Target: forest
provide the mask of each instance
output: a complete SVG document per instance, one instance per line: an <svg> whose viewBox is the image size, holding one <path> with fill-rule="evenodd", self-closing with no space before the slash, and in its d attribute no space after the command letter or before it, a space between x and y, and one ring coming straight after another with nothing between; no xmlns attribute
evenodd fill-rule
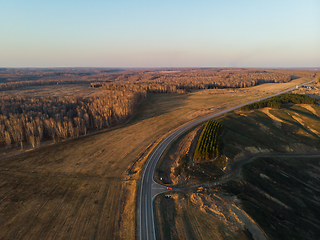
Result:
<svg viewBox="0 0 320 240"><path fill-rule="evenodd" d="M55 142L87 134L88 130L107 128L122 123L134 114L135 108L140 101L147 98L148 93L174 93L183 94L201 89L220 88L232 88L247 87L270 82L287 82L300 76L313 77L316 73L311 71L301 72L285 70L243 69L213 68L156 69L122 69L88 68L28 69L12 69L0 68L0 91L9 93L11 89L23 90L35 86L84 83L93 88L103 89L104 95L92 97L80 96L32 97L21 94L2 94L0 98L0 145L4 145L8 148L14 146L23 148L26 141L33 147L39 147L41 142L50 139Z"/></svg>
<svg viewBox="0 0 320 240"><path fill-rule="evenodd" d="M34 147L40 146L40 142L47 139L52 139L54 143L64 139L77 137L86 134L88 129L100 129L106 127L110 127L123 122L126 119L133 114L135 107L140 100L146 98L146 92L123 90L121 91L106 91L105 95L88 99L76 97L52 97L32 98L18 97L12 98L8 97L0 99L0 141L8 147L12 145L20 145L23 149L23 142L29 142Z"/></svg>
<svg viewBox="0 0 320 240"><path fill-rule="evenodd" d="M104 80L110 81L106 83L103 81L91 83L91 87L101 87L107 89L120 89L124 87L136 88L137 87L150 92L175 92L179 93L194 90L220 88L240 88L253 86L264 83L279 83L288 82L295 78L297 78L290 72L284 72L270 71L270 72L259 70L225 70L217 69L209 71L206 69L199 71L174 71L173 73L149 72L130 74L122 74L120 78L115 78L115 73Z"/></svg>

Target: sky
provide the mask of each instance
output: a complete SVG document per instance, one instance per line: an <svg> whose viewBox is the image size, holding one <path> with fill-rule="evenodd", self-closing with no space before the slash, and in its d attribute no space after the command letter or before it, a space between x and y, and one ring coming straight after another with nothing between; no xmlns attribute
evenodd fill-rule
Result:
<svg viewBox="0 0 320 240"><path fill-rule="evenodd" d="M142 67L282 67L320 67L320 0L184 0L93 0L89 1L73 0L38 1L34 0L0 0L0 67L121 67L125 68Z"/></svg>

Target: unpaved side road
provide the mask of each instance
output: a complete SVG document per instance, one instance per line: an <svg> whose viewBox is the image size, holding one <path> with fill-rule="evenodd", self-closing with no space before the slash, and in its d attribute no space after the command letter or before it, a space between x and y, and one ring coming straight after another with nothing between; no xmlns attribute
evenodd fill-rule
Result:
<svg viewBox="0 0 320 240"><path fill-rule="evenodd" d="M175 188L174 190L180 191L197 188L202 187L214 186L219 184L223 184L235 178L240 171L241 167L246 164L255 161L256 159L266 157L264 158L277 157L304 158L311 158L320 157L320 154L293 154L295 153L290 154L284 153L285 154L280 154L274 153L276 154L260 154L237 162L232 166L230 171L226 176L219 180L213 182L201 184L194 185L186 187L180 188Z"/></svg>

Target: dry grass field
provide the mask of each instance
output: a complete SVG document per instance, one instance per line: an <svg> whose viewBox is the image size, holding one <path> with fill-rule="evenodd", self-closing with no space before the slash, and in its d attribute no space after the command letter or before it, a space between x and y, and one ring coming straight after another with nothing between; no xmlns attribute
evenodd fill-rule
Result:
<svg viewBox="0 0 320 240"><path fill-rule="evenodd" d="M10 96L20 96L36 98L43 97L65 97L78 96L93 97L102 95L105 92L101 89L93 88L89 88L90 84L56 84L54 85L34 86L24 87L19 89L0 91L0 98Z"/></svg>
<svg viewBox="0 0 320 240"><path fill-rule="evenodd" d="M276 86L278 91L297 84L306 79L299 79L288 83L269 84L243 89L206 90L187 94L154 94L139 105L135 115L127 124L99 132L93 135L63 142L59 144L36 150L0 161L0 239L131 239L135 239L136 219L136 195L141 169L144 163L146 154L158 140L173 129L188 121L201 115L207 114L251 100L266 95L269 86Z"/></svg>

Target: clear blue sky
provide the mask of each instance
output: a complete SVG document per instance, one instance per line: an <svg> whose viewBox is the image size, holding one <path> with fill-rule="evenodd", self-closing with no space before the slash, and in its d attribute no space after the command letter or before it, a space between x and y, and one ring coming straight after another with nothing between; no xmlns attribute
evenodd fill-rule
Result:
<svg viewBox="0 0 320 240"><path fill-rule="evenodd" d="M0 0L0 67L216 67L320 67L320 0L183 0L157 0L93 0L89 1L77 0L36 1L32 0Z"/></svg>

